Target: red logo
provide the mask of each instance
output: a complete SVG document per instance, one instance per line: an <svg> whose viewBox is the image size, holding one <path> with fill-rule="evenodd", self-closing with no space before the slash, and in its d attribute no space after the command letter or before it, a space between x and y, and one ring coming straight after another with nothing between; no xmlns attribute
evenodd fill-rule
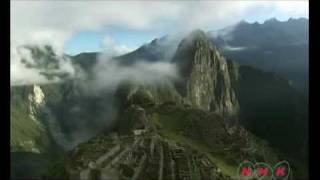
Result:
<svg viewBox="0 0 320 180"><path fill-rule="evenodd" d="M256 178L257 179L271 179L284 180L288 179L288 178L290 174L290 167L288 162L286 161L282 161L276 164L273 168L268 164L263 162L259 162L254 164L252 162L248 161L243 161L239 166L238 170L238 174L240 178L241 179L245 179L247 180Z"/></svg>
<svg viewBox="0 0 320 180"><path fill-rule="evenodd" d="M243 167L241 170L241 175L244 176L252 176L252 171L254 170L250 167Z"/></svg>

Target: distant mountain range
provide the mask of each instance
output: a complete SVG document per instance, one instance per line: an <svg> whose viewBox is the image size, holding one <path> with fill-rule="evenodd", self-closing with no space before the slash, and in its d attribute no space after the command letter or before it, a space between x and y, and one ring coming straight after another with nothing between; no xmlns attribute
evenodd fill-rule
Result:
<svg viewBox="0 0 320 180"><path fill-rule="evenodd" d="M250 23L243 21L236 24L217 31L208 31L207 33L213 43L226 58L231 59L243 65L249 65L270 72L276 73L283 77L289 79L294 87L305 94L308 95L309 53L309 34L308 19L304 18L295 19L291 18L286 21L279 21L275 18L264 21L264 23ZM151 62L160 61L167 61L171 59L175 50L182 37L166 36L158 39L155 39L151 42L140 47L134 51L116 58L122 60L126 65L138 61L147 61ZM76 60L82 56L88 56L88 53L75 56Z"/></svg>
<svg viewBox="0 0 320 180"><path fill-rule="evenodd" d="M294 87L307 94L308 90L308 79L309 53L308 49L309 45L309 22L307 18L291 19L287 21L279 21L273 18L268 20L261 24L257 23L248 23L243 21L233 26L228 27L217 32L207 32L211 36L214 43L225 56L241 64L257 67L266 71L274 72L290 80Z"/></svg>
<svg viewBox="0 0 320 180"><path fill-rule="evenodd" d="M210 31L207 33L214 38L215 44L234 47L253 48L286 46L304 44L308 44L309 37L308 28L308 19L304 18L294 19L291 18L287 21L279 21L274 18L267 20L263 23L249 23L245 21L242 21L232 26L227 27L216 32Z"/></svg>

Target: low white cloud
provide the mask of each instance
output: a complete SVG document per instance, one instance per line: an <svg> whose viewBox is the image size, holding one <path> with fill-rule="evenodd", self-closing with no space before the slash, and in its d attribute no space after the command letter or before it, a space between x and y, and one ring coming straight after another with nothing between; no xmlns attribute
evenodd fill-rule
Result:
<svg viewBox="0 0 320 180"><path fill-rule="evenodd" d="M163 61L152 63L146 62L144 61L138 62L133 65L129 66L125 66L118 63L117 60L110 59L108 55L102 54L98 57L98 61L93 71L95 76L89 81L86 84L87 89L90 94L95 94L106 91L114 91L121 82L128 81L138 84L152 84L167 83L178 78L177 70L175 65L171 63Z"/></svg>
<svg viewBox="0 0 320 180"><path fill-rule="evenodd" d="M245 50L248 48L246 47L238 47L226 45L225 47L224 45L223 49L226 51L240 51Z"/></svg>
<svg viewBox="0 0 320 180"><path fill-rule="evenodd" d="M112 57L112 56L116 56L124 54L129 52L133 50L133 49L125 45L121 45L117 44L113 38L109 36L105 36L102 42L102 48L104 53L107 54Z"/></svg>
<svg viewBox="0 0 320 180"><path fill-rule="evenodd" d="M43 73L67 73L71 77L75 75L75 70L72 65L70 60L66 57L62 55L55 54L55 57L58 61L59 68L55 69L51 69L49 70L45 67L37 67L37 61L42 61L44 57L40 57L37 59L32 55L32 51L28 48L23 46L12 43L10 49L11 52L10 57L10 80L11 86L19 85L38 84L52 83L61 81L61 79L56 76L52 76L52 79L48 79ZM33 48L38 48L40 51L44 51L44 45L38 44L37 46L33 46ZM26 63L33 66L36 67L28 67ZM52 49L54 53L56 53L59 51ZM24 64L23 61L27 62Z"/></svg>
<svg viewBox="0 0 320 180"><path fill-rule="evenodd" d="M26 68L25 64L24 64L19 61L23 58L24 58L28 61L32 60L30 51L25 49L21 49L19 52L18 48L14 45L11 45L11 64L10 69L11 85L16 85L31 84L34 82L45 83L49 82L48 81L45 77L40 75L40 71L28 68Z"/></svg>

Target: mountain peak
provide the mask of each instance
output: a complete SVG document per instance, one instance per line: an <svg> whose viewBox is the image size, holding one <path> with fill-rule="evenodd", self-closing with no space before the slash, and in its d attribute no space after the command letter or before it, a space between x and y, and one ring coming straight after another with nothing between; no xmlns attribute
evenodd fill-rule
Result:
<svg viewBox="0 0 320 180"><path fill-rule="evenodd" d="M189 36L191 36L195 38L205 38L206 36L205 32L203 30L199 29L196 29L192 31Z"/></svg>
<svg viewBox="0 0 320 180"><path fill-rule="evenodd" d="M194 30L182 40L179 44L176 52L172 60L172 62L176 63L180 69L180 72L183 77L189 76L190 74L190 69L192 68L195 55L198 50L200 49L204 50L206 49L210 49L211 45L211 43L204 32L200 30Z"/></svg>
<svg viewBox="0 0 320 180"><path fill-rule="evenodd" d="M150 44L151 45L156 45L158 41L158 39L156 38L152 40Z"/></svg>
<svg viewBox="0 0 320 180"><path fill-rule="evenodd" d="M200 42L198 41L209 43L209 38L206 33L203 30L199 29L195 29L197 30L193 30L186 38L187 39L189 39L189 41Z"/></svg>
<svg viewBox="0 0 320 180"><path fill-rule="evenodd" d="M280 22L275 18L271 18L269 19L264 21L264 23L269 23Z"/></svg>
<svg viewBox="0 0 320 180"><path fill-rule="evenodd" d="M239 26L240 25L248 25L250 23L246 22L248 21L242 20L236 24Z"/></svg>
<svg viewBox="0 0 320 180"><path fill-rule="evenodd" d="M215 48L210 40L204 32L200 30L195 30L182 40L172 60L172 62L176 64L180 75L182 79L181 81L176 83L176 87L179 93L189 101L193 107L199 108L207 110L211 110L220 114L234 116L238 111L238 103L235 97L233 88L231 84L230 76L228 70L228 65L225 58L221 56L217 49Z"/></svg>
<svg viewBox="0 0 320 180"><path fill-rule="evenodd" d="M212 42L211 42L209 37L207 36L205 32L199 29L193 31L181 41L178 47L178 52L181 51L189 51L191 52L196 49L201 48L206 48L213 49L213 47Z"/></svg>

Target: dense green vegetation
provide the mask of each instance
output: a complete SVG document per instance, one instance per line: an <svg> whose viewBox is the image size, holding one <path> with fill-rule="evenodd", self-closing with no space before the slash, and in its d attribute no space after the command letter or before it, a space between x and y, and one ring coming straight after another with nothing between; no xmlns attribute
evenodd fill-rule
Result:
<svg viewBox="0 0 320 180"><path fill-rule="evenodd" d="M305 140L308 139L308 105L304 96L298 92L284 79L271 73L266 73L248 66L241 66L239 70L241 77L239 78L238 91L239 102L241 107L240 119L243 125L258 136L266 139L273 145L279 148L284 152L291 154L293 156L302 158L302 159L307 157L307 145Z"/></svg>

